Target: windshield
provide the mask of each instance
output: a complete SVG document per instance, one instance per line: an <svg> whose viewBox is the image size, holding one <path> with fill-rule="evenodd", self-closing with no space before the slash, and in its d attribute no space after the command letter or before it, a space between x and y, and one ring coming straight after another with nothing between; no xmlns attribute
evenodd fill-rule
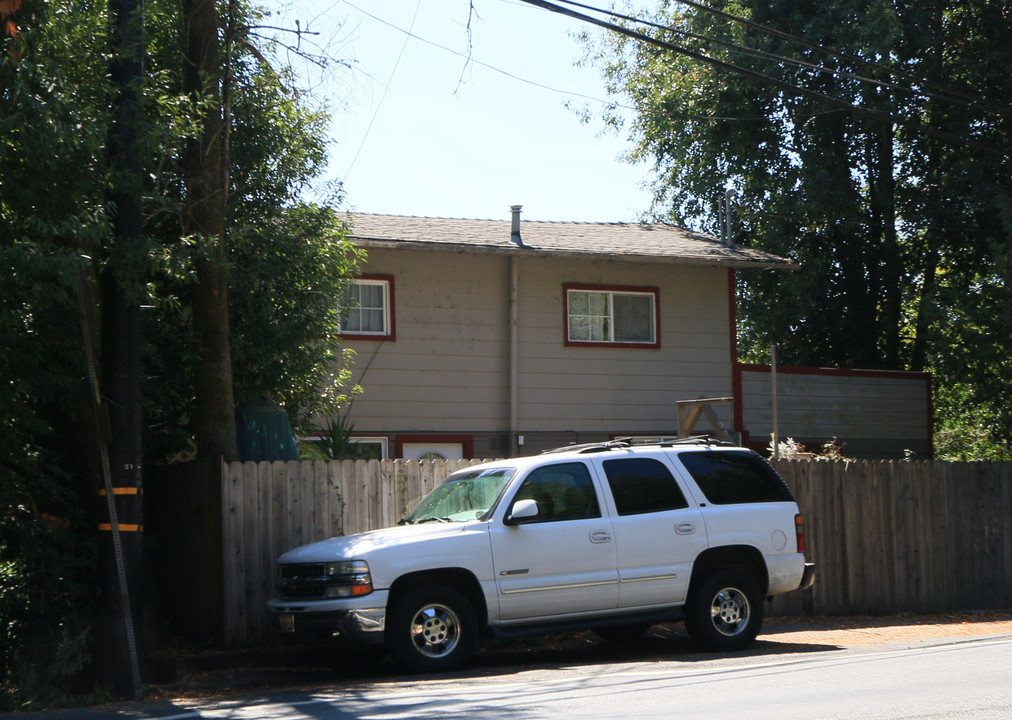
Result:
<svg viewBox="0 0 1012 720"><path fill-rule="evenodd" d="M402 524L412 524L425 522L461 522L477 519L484 519L488 516L515 472L515 468L497 467L478 470L465 470L453 475L444 483L423 498L411 513L399 522Z"/></svg>

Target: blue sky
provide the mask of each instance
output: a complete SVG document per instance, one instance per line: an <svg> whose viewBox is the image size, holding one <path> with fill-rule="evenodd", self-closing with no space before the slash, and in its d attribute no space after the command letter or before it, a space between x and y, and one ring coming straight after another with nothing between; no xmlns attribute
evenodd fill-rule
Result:
<svg viewBox="0 0 1012 720"><path fill-rule="evenodd" d="M322 33L305 39L321 44L331 57L350 62L350 68L334 62L322 76L309 63L294 61L304 86L328 100L333 113L330 176L344 180L348 207L361 212L450 217L508 219L510 204L523 204L526 219L585 221L635 221L649 206L649 193L642 188L648 169L618 159L630 147L624 137L604 133L600 119L584 125L566 102L599 110L600 104L583 96L607 101L598 69L573 67L583 50L573 35L579 23L514 0L473 0L475 15L471 17L471 58L477 62L467 63L469 0L296 0L278 12L276 22Z"/></svg>

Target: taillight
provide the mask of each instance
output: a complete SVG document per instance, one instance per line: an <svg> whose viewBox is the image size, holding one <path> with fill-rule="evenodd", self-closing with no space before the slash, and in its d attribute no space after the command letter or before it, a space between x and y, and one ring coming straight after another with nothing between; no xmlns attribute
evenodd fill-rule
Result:
<svg viewBox="0 0 1012 720"><path fill-rule="evenodd" d="M795 521L797 552L803 554L805 551L805 535L803 518L801 514L796 514L794 519Z"/></svg>

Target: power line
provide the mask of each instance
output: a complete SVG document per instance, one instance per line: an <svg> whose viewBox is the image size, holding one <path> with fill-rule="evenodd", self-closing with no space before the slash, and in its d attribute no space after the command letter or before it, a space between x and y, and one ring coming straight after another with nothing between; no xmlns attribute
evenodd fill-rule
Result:
<svg viewBox="0 0 1012 720"><path fill-rule="evenodd" d="M580 20L649 44L687 56L714 67L743 75L793 93L803 95L820 101L826 104L879 120L910 128L941 139L1004 155L1002 150L989 144L943 131L885 112L850 103L816 91L801 87L785 81L705 55L669 42L657 39L643 33L541 0L519 0L533 6Z"/></svg>
<svg viewBox="0 0 1012 720"><path fill-rule="evenodd" d="M341 0L346 4L362 14L411 38L461 58L472 64L478 65L517 81L559 94L589 100L602 105L618 107L625 109L633 110L634 108L605 100L581 93L560 89L518 76L495 66L476 60L469 55L445 46L423 37L368 12L358 7L347 0Z"/></svg>
<svg viewBox="0 0 1012 720"><path fill-rule="evenodd" d="M410 31L405 38L399 54L388 79L386 85L359 146L349 166L343 175L346 182L357 161L371 132L374 123L385 100L389 93L391 84L395 76L411 36ZM418 0L411 22L410 29L413 30L420 8L422 0ZM346 3L354 7L350 3Z"/></svg>
<svg viewBox="0 0 1012 720"><path fill-rule="evenodd" d="M871 61L852 54L826 47L801 37L730 14L691 0L677 0L680 3L758 31L858 65L867 69L880 71L935 90L952 95L961 96L961 100L924 91L914 91L935 99L972 106L977 106L1004 115L1012 114L1012 107L984 100L980 96L979 92L959 89L920 77L906 71ZM570 0L557 0L562 3L579 7L606 15L663 29L680 32L676 29ZM867 82L879 84L884 81L863 78Z"/></svg>
<svg viewBox="0 0 1012 720"><path fill-rule="evenodd" d="M749 47L712 37L694 33L674 27L596 7L571 0L557 0L561 3L578 7L612 17L714 44L739 53L807 69L820 73L871 84L883 88L908 93L963 106L975 106L1005 116L1012 116L1012 108L984 101L963 91L933 83L905 72L897 70L850 55L833 50L811 42L693 2L686 4L747 26L805 46L823 53L839 57L871 69L881 70L891 76L899 76L919 84L938 88L952 95L963 95L961 99L899 84L885 80L867 77L853 73Z"/></svg>
<svg viewBox="0 0 1012 720"><path fill-rule="evenodd" d="M341 1L363 15L393 29L409 38L431 46L465 60L468 63L480 66L518 82L561 95L590 101L603 106L633 111L637 110L634 106L603 99L582 93L555 87L519 76L496 66L478 60L469 54L458 51L424 37L375 15L346 0ZM703 122L753 122L769 120L766 116L730 116L704 115L685 113L669 113L669 117L676 117L687 120ZM825 114L825 111L801 114L801 118L814 117Z"/></svg>

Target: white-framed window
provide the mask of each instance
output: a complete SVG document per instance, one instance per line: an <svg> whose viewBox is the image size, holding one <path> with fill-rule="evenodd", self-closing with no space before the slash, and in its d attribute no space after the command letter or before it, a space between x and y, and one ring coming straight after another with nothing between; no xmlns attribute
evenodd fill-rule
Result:
<svg viewBox="0 0 1012 720"><path fill-rule="evenodd" d="M348 453L343 451L340 452L340 459L389 459L389 438L385 436L352 435L347 441L355 446L355 452ZM334 450L322 435L301 436L297 439L301 460L322 460L326 461L334 459L333 454Z"/></svg>
<svg viewBox="0 0 1012 720"><path fill-rule="evenodd" d="M655 288L640 288L568 285L564 286L566 302L566 345L615 345L635 347L659 347L659 324L658 307L659 291Z"/></svg>
<svg viewBox="0 0 1012 720"><path fill-rule="evenodd" d="M343 319L341 325L341 335L370 336L391 339L394 335L393 294L393 278L388 276L363 276L352 281L342 302Z"/></svg>
<svg viewBox="0 0 1012 720"><path fill-rule="evenodd" d="M385 459L389 457L388 448L389 439L384 436L357 436L353 435L348 439L357 446L361 447L362 451L360 457L364 459Z"/></svg>

